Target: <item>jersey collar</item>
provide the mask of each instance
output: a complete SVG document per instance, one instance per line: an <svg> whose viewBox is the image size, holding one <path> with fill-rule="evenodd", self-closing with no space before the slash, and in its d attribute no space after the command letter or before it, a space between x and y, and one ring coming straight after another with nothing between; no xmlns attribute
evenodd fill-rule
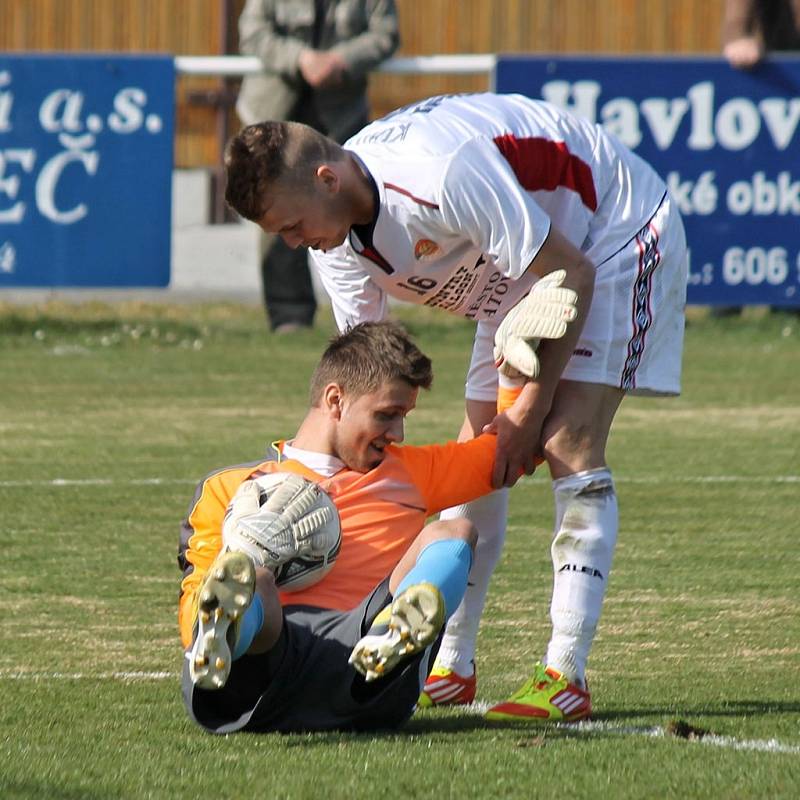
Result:
<svg viewBox="0 0 800 800"><path fill-rule="evenodd" d="M375 178L372 170L362 157L351 151L348 151L359 163L370 181L375 207L375 213L372 220L365 224L358 224L351 226L348 236L349 244L358 255L369 260L377 266L384 272L389 275L396 272L389 262L376 248L374 242L374 232L384 203L383 188Z"/></svg>

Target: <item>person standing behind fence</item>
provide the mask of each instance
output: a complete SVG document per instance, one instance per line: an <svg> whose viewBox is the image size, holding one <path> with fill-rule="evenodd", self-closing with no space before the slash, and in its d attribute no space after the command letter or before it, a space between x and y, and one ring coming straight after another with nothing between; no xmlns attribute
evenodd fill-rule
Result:
<svg viewBox="0 0 800 800"><path fill-rule="evenodd" d="M755 67L769 51L800 51L800 0L726 0L723 27L723 55L733 67L743 69Z"/></svg>
<svg viewBox="0 0 800 800"><path fill-rule="evenodd" d="M732 67L739 69L752 69L771 51L800 51L800 0L726 0L725 4L722 35L723 43L723 55ZM720 317L736 315L741 311L741 306L719 306L712 310L713 316ZM789 309L773 308L778 311Z"/></svg>
<svg viewBox="0 0 800 800"><path fill-rule="evenodd" d="M267 119L303 122L342 143L368 123L367 74L395 52L400 43L395 0L247 0L239 20L240 51L243 55L258 56L264 67L264 72L245 76L236 106L241 123L248 125ZM305 248L291 249L278 237L272 240L263 237L261 270L264 301L270 328L278 333L313 325L316 304Z"/></svg>

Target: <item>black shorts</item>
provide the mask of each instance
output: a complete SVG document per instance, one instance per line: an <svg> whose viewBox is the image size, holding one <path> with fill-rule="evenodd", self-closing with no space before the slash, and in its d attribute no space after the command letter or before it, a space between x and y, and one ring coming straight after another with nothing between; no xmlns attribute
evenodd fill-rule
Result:
<svg viewBox="0 0 800 800"><path fill-rule="evenodd" d="M347 662L355 643L366 633L375 617L392 599L388 577L353 610L343 612L298 605L284 607L284 625L279 641L267 654L245 656L235 661L225 687L214 692L192 686L186 661L182 675L183 697L190 717L208 731L221 734L239 731L286 732L337 730L370 730L396 728L411 716L438 649L440 638L430 647L401 663L385 677L369 683Z"/></svg>

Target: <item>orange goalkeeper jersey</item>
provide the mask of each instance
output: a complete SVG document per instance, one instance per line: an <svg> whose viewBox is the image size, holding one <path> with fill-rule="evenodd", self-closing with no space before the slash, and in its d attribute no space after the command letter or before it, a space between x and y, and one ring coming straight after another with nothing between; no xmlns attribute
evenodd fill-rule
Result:
<svg viewBox="0 0 800 800"><path fill-rule="evenodd" d="M487 434L466 442L424 446L388 446L381 465L364 474L345 468L331 477L323 477L294 460L270 460L222 469L205 478L198 487L188 517L183 523L178 560L184 571L179 604L179 625L184 646L188 647L192 636L194 598L205 573L222 548L222 522L227 507L238 486L245 480L273 471L291 471L317 482L332 498L339 512L342 528L341 550L331 571L318 583L303 590L281 594L282 605L299 604L346 611L353 608L382 580L389 575L424 526L428 517L446 508L470 501L491 491L491 476L497 439Z"/></svg>

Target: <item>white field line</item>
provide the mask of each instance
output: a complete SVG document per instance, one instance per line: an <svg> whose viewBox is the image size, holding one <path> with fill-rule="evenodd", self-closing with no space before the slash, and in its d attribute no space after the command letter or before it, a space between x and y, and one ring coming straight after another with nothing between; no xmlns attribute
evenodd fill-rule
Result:
<svg viewBox="0 0 800 800"><path fill-rule="evenodd" d="M15 672L0 670L0 680L20 680L40 682L48 682L66 680L108 680L126 682L139 681L178 680L178 674L171 672L161 672L125 671L93 674L86 673L34 672ZM626 736L640 736L652 738L667 738L666 728L659 726L633 726L601 721L587 721L573 724L556 724L557 728L573 734L592 734L598 732ZM746 740L712 734L697 738L687 739L688 742L739 750L789 754L800 754L800 746L783 743L775 739L761 740ZM465 716L482 716L495 703L491 702L476 702L461 709Z"/></svg>
<svg viewBox="0 0 800 800"><path fill-rule="evenodd" d="M157 671L152 672L138 671L121 671L98 673L79 673L0 670L0 680L10 680L40 682L46 682L68 680L106 680L126 682L141 681L153 681L170 679L178 681L180 676L175 672Z"/></svg>
<svg viewBox="0 0 800 800"><path fill-rule="evenodd" d="M571 724L557 723L555 727L571 734L585 734L602 733L625 736L639 736L653 738L680 739L667 733L663 726L635 726L603 721L585 721ZM689 743L720 747L742 751L752 751L800 755L800 745L783 743L775 739L761 740L749 740L709 733L703 736L683 740ZM482 716L494 704L489 702L477 702L463 708L466 716ZM531 727L531 732L535 733L537 729Z"/></svg>
<svg viewBox="0 0 800 800"><path fill-rule="evenodd" d="M94 478L77 479L54 478L43 480L8 480L0 481L0 488L29 487L36 486L40 487L45 486L57 487L90 486L137 485L196 485L200 479L161 478L129 479L131 480Z"/></svg>
<svg viewBox="0 0 800 800"><path fill-rule="evenodd" d="M793 745L782 743L776 739L760 740L744 740L733 737L713 734L709 733L700 737L694 737L685 741L696 743L739 750L745 750L780 753L800 754L800 745ZM572 725L560 724L558 728L583 733L602 732L623 735L657 737L680 738L668 734L662 726L647 727L630 726L600 721L588 721Z"/></svg>
<svg viewBox="0 0 800 800"><path fill-rule="evenodd" d="M759 484L784 483L791 484L800 483L800 475L764 476L723 475L709 476L624 476L614 475L615 483L646 484L695 484L748 483ZM196 485L200 479L172 478L117 479L90 478L80 479L54 478L42 480L0 480L0 488L35 487L49 486L55 488L64 487L131 485ZM523 482L529 482L534 478L524 477Z"/></svg>

